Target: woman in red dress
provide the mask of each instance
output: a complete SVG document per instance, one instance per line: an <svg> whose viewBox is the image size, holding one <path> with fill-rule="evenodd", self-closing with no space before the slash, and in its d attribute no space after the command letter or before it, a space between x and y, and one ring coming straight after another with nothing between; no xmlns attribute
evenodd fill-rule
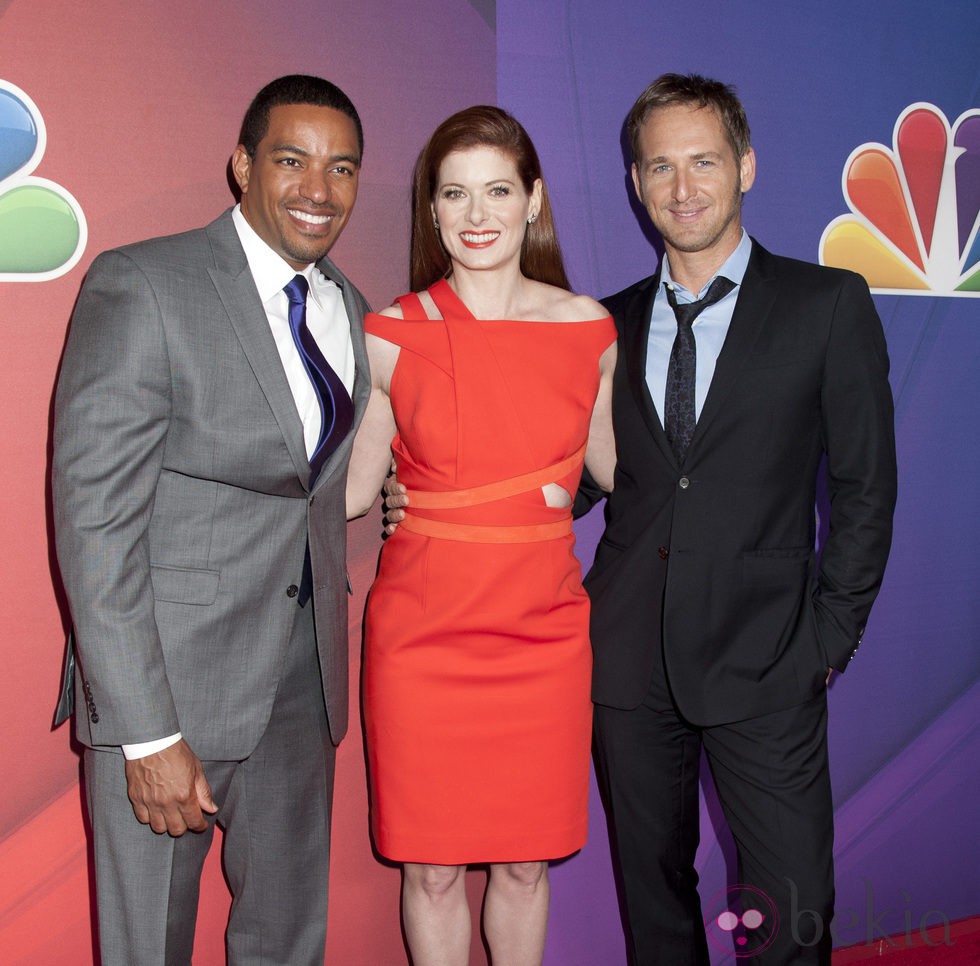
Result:
<svg viewBox="0 0 980 966"><path fill-rule="evenodd" d="M374 839L380 854L404 864L402 904L406 935L415 966L468 963L471 927L462 874L471 862L490 865L482 925L496 966L537 966L543 955L548 906L547 862L581 849L586 835L591 721L589 611L571 529L571 504L585 462L598 483L611 490L615 458L609 401L617 335L609 315L593 299L569 293L538 158L524 128L497 107L474 107L451 116L436 130L419 159L413 188L412 293L365 321L373 384L372 397L354 446L348 486L348 515L363 513L373 504L394 455L410 501L405 519L385 546L367 609L363 702L367 731Z"/></svg>

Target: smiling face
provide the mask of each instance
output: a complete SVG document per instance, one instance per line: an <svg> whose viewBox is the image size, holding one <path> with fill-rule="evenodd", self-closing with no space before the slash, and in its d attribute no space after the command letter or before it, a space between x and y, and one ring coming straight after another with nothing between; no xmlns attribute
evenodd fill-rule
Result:
<svg viewBox="0 0 980 966"><path fill-rule="evenodd" d="M443 244L452 262L474 270L488 270L512 262L518 263L529 217L537 215L541 204L541 181L536 179L529 194L524 187L513 159L507 154L495 148L480 146L449 153L441 163L432 208Z"/></svg>
<svg viewBox="0 0 980 966"><path fill-rule="evenodd" d="M306 104L286 104L270 109L268 129L252 157L239 144L232 159L233 172L242 192L241 209L246 220L259 236L292 267L299 270L325 256L342 231L354 206L357 191L360 157L356 127L351 119L336 109Z"/></svg>
<svg viewBox="0 0 980 966"><path fill-rule="evenodd" d="M755 156L751 148L738 160L721 121L714 109L683 105L654 108L643 123L639 137L641 160L633 165L632 172L636 193L665 242L673 264L677 253L695 253L720 265L737 246L741 237L741 195L751 187L755 173Z"/></svg>

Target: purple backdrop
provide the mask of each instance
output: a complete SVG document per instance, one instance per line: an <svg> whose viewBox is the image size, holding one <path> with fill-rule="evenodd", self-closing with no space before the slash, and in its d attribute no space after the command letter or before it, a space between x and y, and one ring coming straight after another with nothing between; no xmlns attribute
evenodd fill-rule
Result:
<svg viewBox="0 0 980 966"><path fill-rule="evenodd" d="M837 0L814 5L793 4L612 0L596 5L504 0L497 5L499 103L525 122L542 156L574 285L593 295L610 294L654 270L657 257L630 202L621 137L622 123L635 96L661 71L698 72L735 84L746 105L758 160L757 182L746 198L744 221L750 233L776 252L817 262L821 235L830 221L848 211L840 179L850 152L868 141L891 146L893 126L905 107L921 100L937 106L951 122L978 104L980 8L973 2L862 4ZM980 623L977 604L980 452L974 427L980 396L980 301L972 298L876 295L891 354L900 465L900 493L891 563L859 656L831 689L831 748L837 819L838 941L847 945L911 927L980 913L980 875L975 845L978 807ZM594 818L595 832L585 853L557 871L547 963L564 965L625 962L620 939L606 917L614 907L601 823ZM731 851L709 794L700 862L705 900L732 876ZM602 522L595 512L579 527L581 558L587 562ZM977 168L960 167L959 180L980 191Z"/></svg>

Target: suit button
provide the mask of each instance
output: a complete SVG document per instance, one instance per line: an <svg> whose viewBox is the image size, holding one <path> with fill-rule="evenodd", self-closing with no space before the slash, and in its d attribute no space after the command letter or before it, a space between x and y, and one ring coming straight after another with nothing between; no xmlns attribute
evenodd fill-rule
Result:
<svg viewBox="0 0 980 966"><path fill-rule="evenodd" d="M658 548L658 554L661 560L666 560L669 555L669 551L667 547L662 546Z"/></svg>
<svg viewBox="0 0 980 966"><path fill-rule="evenodd" d="M298 585L292 584L286 589L286 593L289 598L295 598L298 594L299 590Z"/></svg>
<svg viewBox="0 0 980 966"><path fill-rule="evenodd" d="M100 720L98 712L92 712L90 716L91 723L97 724Z"/></svg>
<svg viewBox="0 0 980 966"><path fill-rule="evenodd" d="M686 477L682 477L679 481L679 486L683 489L687 489L690 485L690 480Z"/></svg>
<svg viewBox="0 0 980 966"><path fill-rule="evenodd" d="M311 496L309 502L310 507L314 504L315 500L315 496Z"/></svg>

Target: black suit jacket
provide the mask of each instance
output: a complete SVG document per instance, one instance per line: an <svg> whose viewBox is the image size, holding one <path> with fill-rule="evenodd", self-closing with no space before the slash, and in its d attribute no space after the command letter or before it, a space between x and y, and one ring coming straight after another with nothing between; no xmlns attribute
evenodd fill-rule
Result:
<svg viewBox="0 0 980 966"><path fill-rule="evenodd" d="M892 402L884 334L865 281L856 274L775 256L754 243L730 326L690 448L682 465L673 456L645 381L645 362L651 310L659 273L605 300L619 330L619 352L612 399L619 467L606 509L607 525L585 585L591 595L595 702L613 707L634 708L644 699L661 653L672 696L682 714L695 724L710 725L738 720L796 705L823 688L828 666L843 670L859 645L889 552L896 483ZM825 454L831 508L828 534L819 563L814 555L817 471Z"/></svg>

